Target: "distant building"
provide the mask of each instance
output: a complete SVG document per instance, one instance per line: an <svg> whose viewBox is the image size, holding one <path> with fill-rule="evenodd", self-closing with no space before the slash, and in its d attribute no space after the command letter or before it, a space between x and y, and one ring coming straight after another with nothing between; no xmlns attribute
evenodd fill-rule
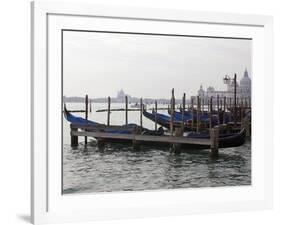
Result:
<svg viewBox="0 0 281 225"><path fill-rule="evenodd" d="M229 81L231 82L226 83L227 87L225 91L221 91L215 90L215 88L211 86L210 86L205 90L207 91L204 90L202 85L200 85L200 89L198 90L197 94L200 98L200 99L204 100L205 104L207 104L207 101L212 97L216 99L218 95L221 99L222 98L226 97L226 101L229 102L232 97L233 100L234 96L234 80ZM244 73L244 75L239 84L236 80L236 94L238 101L241 100L245 101L250 102L251 94L251 80L248 73L247 68ZM191 96L191 99L196 103L197 99L195 98L198 96ZM214 104L216 104L216 101L214 101Z"/></svg>
<svg viewBox="0 0 281 225"><path fill-rule="evenodd" d="M129 101L133 100L131 99L133 98L129 95L125 93L123 89L121 89L121 90L117 92L116 101L119 102L125 102L125 96L127 96Z"/></svg>
<svg viewBox="0 0 281 225"><path fill-rule="evenodd" d="M125 98L125 94L122 88L121 90L117 92L117 94L116 98L120 100L124 100Z"/></svg>

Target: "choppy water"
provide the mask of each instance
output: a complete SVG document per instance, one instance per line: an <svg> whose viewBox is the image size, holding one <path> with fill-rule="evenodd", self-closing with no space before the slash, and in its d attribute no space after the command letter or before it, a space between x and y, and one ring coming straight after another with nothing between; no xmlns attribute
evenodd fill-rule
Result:
<svg viewBox="0 0 281 225"><path fill-rule="evenodd" d="M208 150L204 151L193 150L188 153L174 154L169 152L169 146L160 148L156 147L142 146L140 150L133 150L132 146L123 144L107 144L103 147L99 148L94 140L90 138L86 148L83 143L83 137L79 138L80 144L76 149L70 147L69 127L69 123L64 121L63 177L63 178L63 193L83 193L98 192L121 191L130 191L198 187L233 186L251 184L251 144L249 140L242 146L236 148L220 149L220 155L218 159L210 159ZM106 122L106 113L96 113L94 112L89 115L89 119L104 123ZM113 124L123 124L124 112L115 112L111 114ZM139 112L129 112L129 121L137 123L139 118ZM154 124L144 118L144 125L149 128L153 128ZM82 104L68 104L68 108L72 108L81 109ZM94 110L106 107L104 104L94 104ZM120 105L116 104L114 107L118 108Z"/></svg>

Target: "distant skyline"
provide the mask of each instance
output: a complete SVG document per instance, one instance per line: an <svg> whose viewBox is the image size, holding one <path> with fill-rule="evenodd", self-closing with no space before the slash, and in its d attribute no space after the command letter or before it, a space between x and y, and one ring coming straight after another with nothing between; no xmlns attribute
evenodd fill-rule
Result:
<svg viewBox="0 0 281 225"><path fill-rule="evenodd" d="M201 83L205 90L208 86L212 86L217 90L225 90L226 86L223 83L223 78L226 74L233 77L236 72L238 81L242 78L246 67L252 80L251 56L252 50L252 44L251 40L213 38L164 36L150 35L121 34L86 32L78 32L64 31L64 59L63 63L64 71L63 84L65 96L83 96L87 94L92 98L98 98L110 96L115 97L119 90L123 89L125 93L134 97L153 98L170 98L171 94L171 89L175 87L175 92L176 98L180 98L185 91L188 99L191 95L196 95Z"/></svg>

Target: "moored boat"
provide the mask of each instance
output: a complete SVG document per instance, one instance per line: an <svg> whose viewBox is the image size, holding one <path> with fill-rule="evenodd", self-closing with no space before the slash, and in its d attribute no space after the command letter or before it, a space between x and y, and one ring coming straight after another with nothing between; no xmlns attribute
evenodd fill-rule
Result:
<svg viewBox="0 0 281 225"><path fill-rule="evenodd" d="M137 134L144 136L162 136L163 138L167 137L169 140L170 136L169 135L165 136L163 128L160 128L156 131L147 129L141 127L136 124L130 124L118 126L108 126L104 124L101 124L91 120L87 120L81 117L75 116L69 112L65 107L64 114L66 119L73 125L82 130L94 133L96 132L112 134L117 134L123 135L122 138L115 139L113 135L112 137L102 138L103 142L113 142L132 143L132 139L125 135L132 134L136 135ZM236 147L244 144L245 140L245 129L241 129L241 131L237 133L223 134L219 134L219 148L223 148ZM203 140L210 139L209 134L205 132L197 133L191 132L186 136L177 138L189 140L199 139ZM208 149L211 147L207 144L198 144L199 142L187 141L188 143L181 144L182 149ZM148 141L150 142L140 141L141 144L169 146L168 142L161 140L163 141ZM96 138L101 140L93 135L92 137ZM164 120L168 122L170 121ZM158 123L158 117L157 120Z"/></svg>

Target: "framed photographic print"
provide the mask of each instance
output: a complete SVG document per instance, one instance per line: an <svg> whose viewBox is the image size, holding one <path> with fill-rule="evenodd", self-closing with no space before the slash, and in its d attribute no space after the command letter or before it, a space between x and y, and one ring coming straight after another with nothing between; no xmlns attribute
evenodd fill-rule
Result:
<svg viewBox="0 0 281 225"><path fill-rule="evenodd" d="M119 7L39 1L32 3L32 197L32 219L34 224L57 222L178 215L193 213L216 212L272 208L272 202L273 103L272 44L272 18L268 16L245 15Z"/></svg>

